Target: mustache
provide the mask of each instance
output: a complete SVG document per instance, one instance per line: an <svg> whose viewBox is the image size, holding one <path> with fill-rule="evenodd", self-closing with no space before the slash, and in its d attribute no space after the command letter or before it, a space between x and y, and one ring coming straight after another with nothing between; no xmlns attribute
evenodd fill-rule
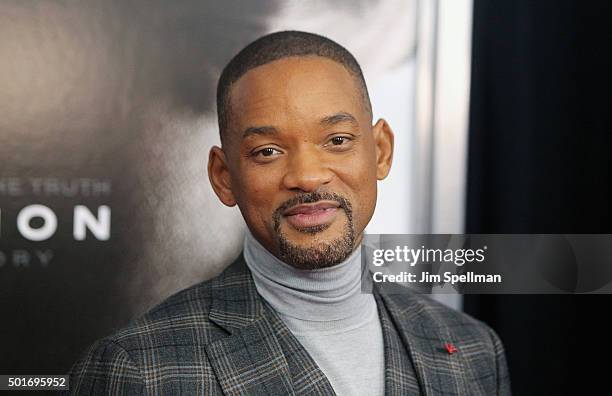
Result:
<svg viewBox="0 0 612 396"><path fill-rule="evenodd" d="M336 201L345 212L349 220L352 220L352 206L349 200L345 197L337 193L320 191L315 191L308 193L304 193L297 195L281 204L275 211L273 216L275 224L278 224L283 212L296 205L311 203L314 203L323 200Z"/></svg>

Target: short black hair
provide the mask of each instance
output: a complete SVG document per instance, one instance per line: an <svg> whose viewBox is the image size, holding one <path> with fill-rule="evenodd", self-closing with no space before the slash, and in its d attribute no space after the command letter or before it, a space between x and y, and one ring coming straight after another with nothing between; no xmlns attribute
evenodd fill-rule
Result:
<svg viewBox="0 0 612 396"><path fill-rule="evenodd" d="M263 36L249 44L234 56L224 68L219 79L217 87L217 111L221 142L229 123L229 93L232 85L251 69L283 58L305 56L318 56L330 59L340 64L355 77L362 94L366 109L371 114L371 105L364 77L360 65L351 53L345 48L331 39L316 34L299 31L280 31Z"/></svg>

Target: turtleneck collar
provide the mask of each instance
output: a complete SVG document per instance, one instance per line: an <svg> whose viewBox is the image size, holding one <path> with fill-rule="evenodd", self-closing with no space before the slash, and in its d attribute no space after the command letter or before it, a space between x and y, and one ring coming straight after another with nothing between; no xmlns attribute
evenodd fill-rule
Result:
<svg viewBox="0 0 612 396"><path fill-rule="evenodd" d="M310 270L297 269L282 261L272 254L255 239L251 232L247 230L244 243L244 257L247 265L251 271L258 292L285 320L291 329L291 323L301 322L299 327L303 328L306 321L311 329L330 330L340 327L346 330L348 326L359 326L376 313L376 305L373 295L361 293L361 248L355 249L347 259L332 267Z"/></svg>

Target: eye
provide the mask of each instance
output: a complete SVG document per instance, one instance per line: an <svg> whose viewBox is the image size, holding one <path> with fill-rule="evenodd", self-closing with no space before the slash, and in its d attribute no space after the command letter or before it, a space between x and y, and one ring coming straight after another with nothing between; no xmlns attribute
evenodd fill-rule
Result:
<svg viewBox="0 0 612 396"><path fill-rule="evenodd" d="M253 152L253 156L258 157L256 156L266 157L270 157L274 155L276 154L274 153L281 153L280 151L271 147L267 147L260 150Z"/></svg>
<svg viewBox="0 0 612 396"><path fill-rule="evenodd" d="M328 149L332 149L334 151L344 151L350 149L353 145L354 137L350 136L343 136L339 135L337 136L333 136L325 145Z"/></svg>
<svg viewBox="0 0 612 396"><path fill-rule="evenodd" d="M349 140L349 138L344 136L335 136L337 137L333 137L331 140L332 145L336 145L336 146L344 144L345 142Z"/></svg>

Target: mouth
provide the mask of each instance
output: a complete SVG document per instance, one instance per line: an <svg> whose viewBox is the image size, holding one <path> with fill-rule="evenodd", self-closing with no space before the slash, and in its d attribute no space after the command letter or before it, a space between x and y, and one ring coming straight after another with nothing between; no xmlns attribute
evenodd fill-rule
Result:
<svg viewBox="0 0 612 396"><path fill-rule="evenodd" d="M329 201L320 201L315 203L296 205L283 212L283 216L291 226L299 230L329 225L333 222L340 208L339 202Z"/></svg>

